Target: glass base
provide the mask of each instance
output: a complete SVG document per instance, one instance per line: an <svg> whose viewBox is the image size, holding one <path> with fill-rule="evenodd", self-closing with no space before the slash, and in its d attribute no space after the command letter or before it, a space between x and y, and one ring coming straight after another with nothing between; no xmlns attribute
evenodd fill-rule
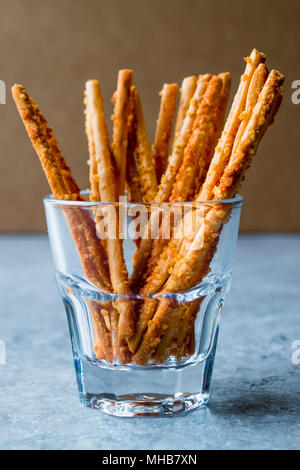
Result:
<svg viewBox="0 0 300 470"><path fill-rule="evenodd" d="M187 413L194 410L198 409L206 404L208 400L208 396L200 394L195 395L187 394L180 397L171 396L159 394L155 395L143 394L145 395L138 394L136 395L115 396L99 395L85 396L81 397L81 402L87 406L92 408L117 417L170 417L179 414Z"/></svg>
<svg viewBox="0 0 300 470"><path fill-rule="evenodd" d="M121 417L168 417L175 416L198 409L208 402L212 376L214 357L214 347L210 355L202 362L193 363L175 366L154 366L139 367L134 365L124 366L115 364L111 365L103 361L92 362L88 360L75 358L75 366L80 398L81 402L87 406L114 416Z"/></svg>

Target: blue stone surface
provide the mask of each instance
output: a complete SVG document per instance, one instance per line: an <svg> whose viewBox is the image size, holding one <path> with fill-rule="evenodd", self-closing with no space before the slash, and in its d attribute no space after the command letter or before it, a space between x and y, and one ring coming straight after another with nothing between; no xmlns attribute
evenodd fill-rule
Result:
<svg viewBox="0 0 300 470"><path fill-rule="evenodd" d="M46 236L0 236L0 340L6 342L6 365L0 365L0 449L256 449L300 449L300 365L292 362L292 343L300 338L300 235L242 235L239 240L232 286L224 310L215 366L213 386L209 407L184 416L170 419L122 419L111 417L81 405L78 398L67 324L62 303L55 288L50 250Z"/></svg>

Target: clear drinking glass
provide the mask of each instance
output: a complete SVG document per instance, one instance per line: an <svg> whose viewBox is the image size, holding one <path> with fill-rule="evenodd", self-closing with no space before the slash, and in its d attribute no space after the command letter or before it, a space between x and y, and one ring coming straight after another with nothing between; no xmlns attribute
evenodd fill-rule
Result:
<svg viewBox="0 0 300 470"><path fill-rule="evenodd" d="M124 200L118 203L104 203L64 201L48 196L44 200L49 236L54 262L57 285L67 313L80 400L88 406L119 417L146 416L172 416L198 408L208 403L222 307L230 286L242 201L240 196L230 200L201 202L152 204L129 204ZM162 242L166 246L172 234L181 250L170 263L170 252L165 258L169 271L158 289L146 291L133 285L129 295L118 295L108 288L102 287L94 282L93 271L97 263L93 257L98 244L103 252L107 251L107 237L124 239L123 246L125 261L130 276L133 270L135 245L144 246L134 239L139 234L150 240L150 246ZM136 362L128 349L126 340L118 338L119 305L129 306L134 313L136 322L141 321L140 316L148 301L151 314L145 323L139 343L144 344L148 335L152 334L146 356ZM112 220L115 224L114 210L122 228L116 233L108 226ZM103 349L112 352L112 357L103 353ZM89 192L82 192L87 198Z"/></svg>

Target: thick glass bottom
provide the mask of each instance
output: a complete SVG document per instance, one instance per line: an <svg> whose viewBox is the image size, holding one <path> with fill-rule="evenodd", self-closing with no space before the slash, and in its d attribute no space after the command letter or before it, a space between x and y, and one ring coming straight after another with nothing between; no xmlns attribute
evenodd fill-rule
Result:
<svg viewBox="0 0 300 470"><path fill-rule="evenodd" d="M154 367L123 366L93 363L88 360L75 359L75 366L81 402L87 406L114 416L121 417L168 417L175 416L198 409L208 402L212 376L215 348L205 361L174 367L166 366Z"/></svg>
<svg viewBox="0 0 300 470"><path fill-rule="evenodd" d="M103 395L81 396L81 402L92 408L117 417L170 417L175 415L189 412L197 409L206 404L208 400L208 396L201 394L194 395L190 394L178 394L179 396L171 396L159 394L153 395L146 394L142 395L127 395L117 397L113 395Z"/></svg>

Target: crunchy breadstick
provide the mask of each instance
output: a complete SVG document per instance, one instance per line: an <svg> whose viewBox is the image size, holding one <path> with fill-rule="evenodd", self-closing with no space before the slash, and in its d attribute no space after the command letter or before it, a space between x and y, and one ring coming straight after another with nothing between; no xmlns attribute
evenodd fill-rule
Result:
<svg viewBox="0 0 300 470"><path fill-rule="evenodd" d="M158 301L154 299L150 298L146 298L143 303L143 306L141 307L139 316L136 327L135 333L133 337L128 339L128 344L131 352L135 352L138 347L149 322L152 318L155 311L157 307Z"/></svg>
<svg viewBox="0 0 300 470"><path fill-rule="evenodd" d="M47 126L47 122L41 113L37 105L29 96L25 88L20 85L14 85L12 89L12 93L22 120L44 169L48 181L55 198L60 198L70 200L83 200L80 194L79 188L76 182L72 177L70 170L63 157L52 129ZM89 215L86 211L75 210L71 207L69 211L66 206L65 211L72 235L77 246L83 267L88 278L98 286L105 289L110 288L110 282L106 264L106 256L99 243L96 233ZM86 236L94 243L90 246L86 241ZM97 265L97 270L95 267L95 262Z"/></svg>
<svg viewBox="0 0 300 470"><path fill-rule="evenodd" d="M137 167L135 159L136 139L136 118L133 100L132 97L132 93L131 91L130 107L130 111L128 119L128 143L127 148L126 171L126 188L129 194L129 202L142 202L143 199L140 187L139 176Z"/></svg>
<svg viewBox="0 0 300 470"><path fill-rule="evenodd" d="M236 152L231 158L223 176L218 191L218 198L223 199L231 197L235 194L257 148L259 142L269 124L273 121L275 115L278 110L281 99L280 88L284 78L279 72L272 71L260 95L247 127ZM227 221L230 214L230 206L226 207L216 203L208 212L206 218L185 257L181 259L180 254L169 279L165 285L162 292L174 292L189 289L202 280L209 270L209 266L216 249L219 237L223 224ZM163 333L163 325L169 324L170 312L173 312L173 307L168 306L166 302L162 301L157 310L134 358L139 363L145 363L153 352L153 345L157 346Z"/></svg>
<svg viewBox="0 0 300 470"><path fill-rule="evenodd" d="M179 329L179 333L177 339L177 348L176 353L177 361L180 361L185 354L186 349L189 343L190 336L191 336L193 331L194 321L196 318L202 302L205 297L201 297L193 301L188 305L185 311L185 314L180 325Z"/></svg>
<svg viewBox="0 0 300 470"><path fill-rule="evenodd" d="M174 133L173 149L176 144L177 138L180 134L181 129L191 100L194 94L197 84L197 76L188 76L190 77L185 77L182 83L180 91L181 96L180 97L180 101L178 109Z"/></svg>
<svg viewBox="0 0 300 470"><path fill-rule="evenodd" d="M272 70L269 75L259 96L243 135L241 138L236 150L232 155L223 175L220 182L219 186L215 191L215 197L218 199L225 198L229 198L236 194L246 171L249 167L254 154L255 154L259 143L267 128L273 120L281 102L282 97L281 92L281 87L284 80L284 76L276 70Z"/></svg>
<svg viewBox="0 0 300 470"><path fill-rule="evenodd" d="M103 308L102 305L95 301L88 301L89 306L90 308L93 325L94 333L95 347L94 345L95 354L97 359L102 359L104 358L111 363L113 362L114 358L112 347L112 342L111 333L106 326L104 318L101 312Z"/></svg>
<svg viewBox="0 0 300 470"><path fill-rule="evenodd" d="M154 356L154 362L158 364L162 363L169 358L171 354L176 355L177 349L177 340L180 333L180 330L182 319L185 315L187 305L183 303L178 305L177 309L171 309L171 312L169 320L169 326L162 337Z"/></svg>
<svg viewBox="0 0 300 470"><path fill-rule="evenodd" d="M207 167L210 163L205 161L206 157L208 159L212 149L206 146L212 143L208 137L211 133L213 135L215 130L213 120L219 100L222 84L221 78L213 76L208 85L204 96L197 112L197 116L195 120L191 137L185 150L183 160L178 173L176 179L170 199L173 202L180 202L187 201L192 193L193 188L197 171L201 170Z"/></svg>
<svg viewBox="0 0 300 470"><path fill-rule="evenodd" d="M152 149L153 155L152 153L156 175L158 185L159 184L166 167L169 153L169 147L171 136L173 122L176 106L176 101L178 90L178 85L175 83L171 84L164 84L162 91L160 92L161 96L161 102L154 143Z"/></svg>
<svg viewBox="0 0 300 470"><path fill-rule="evenodd" d="M205 181L199 192L194 199L199 200L208 200L213 198L213 192L215 184L219 181L230 156L238 128L240 124L240 116L245 107L246 103L249 86L253 75L258 65L265 61L265 55L259 52L254 49L247 61L246 71L242 77L238 91L235 97L220 140L215 150L215 153L210 164ZM176 255L181 247L182 240L173 238L169 244L164 250L146 284L152 293L156 292L161 287L168 277L170 272L173 268L176 259Z"/></svg>
<svg viewBox="0 0 300 470"><path fill-rule="evenodd" d="M265 62L265 55L254 49L247 61L246 72L242 75L239 88L236 94L220 140L217 146L207 174L207 176L199 195L196 196L196 200L209 200L212 198L214 186L218 183L229 160L234 142L240 123L240 117L245 108L248 91L251 80L254 73L259 64Z"/></svg>
<svg viewBox="0 0 300 470"><path fill-rule="evenodd" d="M80 194L79 188L76 182L72 177L70 170L65 161L62 155L55 136L52 131L48 126L46 120L41 113L37 105L29 96L25 88L19 85L15 85L12 90L13 96L30 138L32 141L45 170L46 176L56 199L64 194L66 199L72 199L83 200ZM105 255L97 237L94 224L88 212L72 207L65 207L64 211L71 234L78 251L83 269L88 279L100 288L104 290L109 290L111 286L107 268ZM105 338L103 337L102 320L92 306L91 311L94 328L96 358L111 358L105 346ZM55 178L51 170L51 165L54 165L56 172Z"/></svg>
<svg viewBox="0 0 300 470"><path fill-rule="evenodd" d="M230 73L219 74L218 79L222 83L219 95L215 84L212 79L208 86L200 107L198 110L198 115L194 124L194 129L188 145L185 150L183 162L178 173L171 197L170 201L188 200L196 187L197 194L205 178L214 150L217 141L220 135L223 124L230 91ZM154 241L150 257L147 266L147 270L144 276L145 281L151 275L157 263L162 252L170 240L161 238ZM173 222L170 228L174 229Z"/></svg>
<svg viewBox="0 0 300 470"><path fill-rule="evenodd" d="M89 155L89 162L88 160L89 168L89 175L91 191L90 196L90 201L100 202L99 181L99 177L97 167L96 156L95 145L93 136L93 132L91 124L91 120L89 115L90 114L86 113L85 124L86 133L88 141Z"/></svg>
<svg viewBox="0 0 300 470"><path fill-rule="evenodd" d="M215 142L217 142L222 132L224 126L225 116L227 108L230 93L231 85L231 76L230 72L224 72L226 73L221 73L217 76L222 79L222 87L217 108L215 114L214 118L215 128Z"/></svg>
<svg viewBox="0 0 300 470"><path fill-rule="evenodd" d="M98 167L100 196L102 201L113 202L117 200L117 194L115 177L110 154L108 135L104 114L103 103L100 85L97 80L89 80L86 84L86 93L87 111L90 115L93 131L96 153ZM124 258L121 239L108 237L106 243L109 265L112 286L116 294L121 295L129 295L128 276ZM125 299L120 299L115 303L120 314L119 323L119 335L121 339L131 336L134 332L134 311L132 302ZM116 224L116 235L119 231L119 227L118 212L116 208L116 217L113 219Z"/></svg>
<svg viewBox="0 0 300 470"><path fill-rule="evenodd" d="M111 337L112 342L113 354L114 359L118 359L122 364L128 364L131 360L131 354L128 348L127 344L125 340L120 340L118 331L119 315L118 311L111 306L109 316L110 314Z"/></svg>
<svg viewBox="0 0 300 470"><path fill-rule="evenodd" d="M159 344L162 336L168 330L171 317L173 312L176 312L178 308L178 304L176 300L172 299L162 299L160 302L154 318L148 322L148 328L145 334L139 347L133 356L132 360L140 365L146 365L149 360Z"/></svg>
<svg viewBox="0 0 300 470"><path fill-rule="evenodd" d="M248 91L245 110L240 117L241 123L237 132L232 152L234 154L238 146L246 128L249 121L251 117L252 112L256 104L261 91L266 81L268 76L268 72L265 64L261 63L257 68L254 73L251 80Z"/></svg>
<svg viewBox="0 0 300 470"><path fill-rule="evenodd" d="M157 193L158 188L156 176L152 158L151 149L148 139L145 123L140 97L136 87L132 87L132 95L134 102L136 116L137 136L137 142L136 151L139 168L140 179L143 196L145 202L153 202Z"/></svg>
<svg viewBox="0 0 300 470"><path fill-rule="evenodd" d="M208 84L212 77L210 74L200 75L198 81L196 90L188 108L180 134L174 147L165 173L163 176L154 202L167 202L171 194L174 182L179 168L182 162L183 154L189 138L191 134L193 125L196 117L197 110L201 102ZM151 238L150 230L151 224L156 225L158 221L152 219L156 217L157 212L152 211L151 216L151 220L145 229L146 236L141 240L139 248L135 252L133 260L133 271L130 280L130 284L132 288L136 288L140 286L154 242Z"/></svg>
<svg viewBox="0 0 300 470"><path fill-rule="evenodd" d="M52 146L50 146L48 137L44 133L44 122L43 125L33 103L24 87L20 85L14 85L12 88L12 93L20 115L34 147L39 157L51 189L56 198L68 200L70 199L75 200L80 199L80 193L69 194L68 188L64 179L64 175L58 166L56 150L54 151Z"/></svg>
<svg viewBox="0 0 300 470"><path fill-rule="evenodd" d="M246 171L249 167L254 154L256 153L257 147L264 133L277 112L281 98L280 88L284 79L283 75L279 72L273 70L270 74L261 92L243 136L237 149L236 153L232 155L223 175L215 197L218 199L227 199L233 197L237 192L242 179ZM198 276L198 271L199 267L203 266L202 262L211 246L213 240L215 239L228 215L229 209L219 204L215 204L209 211L194 241L190 242L189 248L185 250L186 256L181 258L184 252L180 252L178 260L170 277L163 289L164 292L175 292L178 287L180 290L188 289L193 284L195 275ZM204 244L200 244L200 249L198 246L198 240L204 240Z"/></svg>
<svg viewBox="0 0 300 470"><path fill-rule="evenodd" d="M209 73L205 75L200 75L194 95L190 102L190 104L183 123L180 134L176 140L176 145L173 150L168 163L166 171L162 178L156 200L156 202L164 202L169 200L177 174L182 162L184 151L190 137L196 117L197 111L201 103L207 87L212 77Z"/></svg>
<svg viewBox="0 0 300 470"><path fill-rule="evenodd" d="M133 74L132 70L123 69L119 71L118 78L117 89L114 98L115 105L114 108L114 113L112 118L114 123L113 126L113 134L112 149L117 172L117 188L120 196L124 194L125 185L126 165L127 143L128 119L130 108L130 91L132 83Z"/></svg>

